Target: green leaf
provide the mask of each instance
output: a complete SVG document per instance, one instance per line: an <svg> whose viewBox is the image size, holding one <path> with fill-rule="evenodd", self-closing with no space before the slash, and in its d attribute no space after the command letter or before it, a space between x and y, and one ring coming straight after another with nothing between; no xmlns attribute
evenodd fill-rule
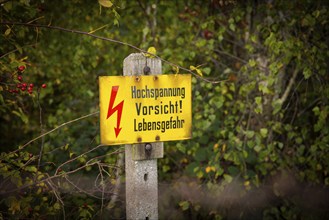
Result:
<svg viewBox="0 0 329 220"><path fill-rule="evenodd" d="M261 128L260 131L260 133L263 138L267 137L268 133L268 129L266 128Z"/></svg>
<svg viewBox="0 0 329 220"><path fill-rule="evenodd" d="M304 78L307 79L311 77L312 73L311 69L309 68L305 68L303 72Z"/></svg>
<svg viewBox="0 0 329 220"><path fill-rule="evenodd" d="M260 97L255 97L255 102L257 105L261 105L262 103L262 97L258 96Z"/></svg>
<svg viewBox="0 0 329 220"><path fill-rule="evenodd" d="M233 181L233 177L227 174L224 174L223 176L226 182L231 183Z"/></svg>
<svg viewBox="0 0 329 220"><path fill-rule="evenodd" d="M205 148L200 148L196 151L195 155L195 159L198 161L205 161L207 159L207 155L206 150Z"/></svg>
<svg viewBox="0 0 329 220"><path fill-rule="evenodd" d="M58 202L56 202L53 206L55 210L60 210L61 208L60 203Z"/></svg>
<svg viewBox="0 0 329 220"><path fill-rule="evenodd" d="M260 145L256 145L254 148L254 149L256 152L260 152L262 148L262 146Z"/></svg>
<svg viewBox="0 0 329 220"><path fill-rule="evenodd" d="M303 140L301 137L297 137L296 139L296 143L299 144L300 144L304 141Z"/></svg>
<svg viewBox="0 0 329 220"><path fill-rule="evenodd" d="M28 166L27 165L26 170L30 172L35 173L37 172L37 168L34 166Z"/></svg>
<svg viewBox="0 0 329 220"><path fill-rule="evenodd" d="M11 9L12 11L13 3L9 1L10 2L7 2L1 6L5 9L5 11L9 12Z"/></svg>
<svg viewBox="0 0 329 220"><path fill-rule="evenodd" d="M204 69L203 67L203 72L207 75L209 75L211 72L211 68L207 67L205 67Z"/></svg>
<svg viewBox="0 0 329 220"><path fill-rule="evenodd" d="M113 3L109 0L98 0L99 4L103 6L104 7L112 7L113 5Z"/></svg>
<svg viewBox="0 0 329 220"><path fill-rule="evenodd" d="M280 112L282 105L282 103L280 99L279 99L272 101L272 103L273 110L272 114L275 115L279 112Z"/></svg>
<svg viewBox="0 0 329 220"><path fill-rule="evenodd" d="M246 131L246 135L248 139L249 137L249 139L253 137L255 133L254 131Z"/></svg>
<svg viewBox="0 0 329 220"><path fill-rule="evenodd" d="M170 166L166 165L163 165L162 168L163 172L165 173L169 171L170 170Z"/></svg>
<svg viewBox="0 0 329 220"><path fill-rule="evenodd" d="M234 176L238 175L240 171L237 167L233 166L229 166L228 168L228 172L233 176ZM224 177L225 179L225 176Z"/></svg>
<svg viewBox="0 0 329 220"><path fill-rule="evenodd" d="M182 201L178 203L180 204L179 205L183 211L185 211L189 209L190 205L191 204L187 201Z"/></svg>
<svg viewBox="0 0 329 220"><path fill-rule="evenodd" d="M29 120L27 116L20 107L19 110L19 111L14 110L13 112L12 110L12 113L18 116L18 118L19 116L21 120L26 124L27 124Z"/></svg>
<svg viewBox="0 0 329 220"><path fill-rule="evenodd" d="M250 66L251 67L257 66L255 65L257 64L256 61L254 59L250 59L248 62Z"/></svg>
<svg viewBox="0 0 329 220"><path fill-rule="evenodd" d="M312 109L312 110L317 117L320 113L320 108L317 106Z"/></svg>

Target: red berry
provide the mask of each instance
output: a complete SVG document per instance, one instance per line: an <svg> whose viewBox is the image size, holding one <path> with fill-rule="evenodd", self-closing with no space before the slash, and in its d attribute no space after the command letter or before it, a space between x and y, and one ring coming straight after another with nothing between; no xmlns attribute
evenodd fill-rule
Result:
<svg viewBox="0 0 329 220"><path fill-rule="evenodd" d="M42 88L46 88L48 86L46 84L42 84Z"/></svg>
<svg viewBox="0 0 329 220"><path fill-rule="evenodd" d="M21 65L23 66L19 66L18 69L20 72L24 71L25 70L25 66Z"/></svg>
<svg viewBox="0 0 329 220"><path fill-rule="evenodd" d="M13 90L13 93L18 93L18 90Z"/></svg>
<svg viewBox="0 0 329 220"><path fill-rule="evenodd" d="M24 91L26 90L26 87L22 87L21 90Z"/></svg>
<svg viewBox="0 0 329 220"><path fill-rule="evenodd" d="M213 37L213 33L212 32L208 30L204 30L203 33L204 38L208 40L212 38Z"/></svg>
<svg viewBox="0 0 329 220"><path fill-rule="evenodd" d="M18 88L21 88L22 86L23 85L19 83L15 86Z"/></svg>
<svg viewBox="0 0 329 220"><path fill-rule="evenodd" d="M25 87L27 87L27 83L23 83L22 86L23 87L27 88Z"/></svg>
<svg viewBox="0 0 329 220"><path fill-rule="evenodd" d="M23 80L22 76L18 75L17 78L20 82L21 81Z"/></svg>
<svg viewBox="0 0 329 220"><path fill-rule="evenodd" d="M29 87L32 88L34 87L34 84L30 83L32 84L29 84Z"/></svg>
<svg viewBox="0 0 329 220"><path fill-rule="evenodd" d="M32 158L33 156L33 154L31 152L29 155L29 158Z"/></svg>

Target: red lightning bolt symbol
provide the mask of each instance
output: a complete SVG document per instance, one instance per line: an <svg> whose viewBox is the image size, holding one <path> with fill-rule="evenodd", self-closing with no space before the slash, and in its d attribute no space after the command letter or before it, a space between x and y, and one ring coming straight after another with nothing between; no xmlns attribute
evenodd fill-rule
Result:
<svg viewBox="0 0 329 220"><path fill-rule="evenodd" d="M113 108L113 107L115 100L117 94L119 89L119 86L112 86L111 96L110 99L109 106L108 110L107 119L114 113L117 111L117 125L118 126L114 127L115 133L117 138L122 128L120 128L120 124L121 120L122 112L124 101L122 101L117 105Z"/></svg>

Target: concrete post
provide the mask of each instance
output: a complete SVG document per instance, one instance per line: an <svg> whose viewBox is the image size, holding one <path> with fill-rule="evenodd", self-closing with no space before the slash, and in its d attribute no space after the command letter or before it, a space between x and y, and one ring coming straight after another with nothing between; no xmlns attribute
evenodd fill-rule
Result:
<svg viewBox="0 0 329 220"><path fill-rule="evenodd" d="M130 145L125 145L125 159L126 193L126 219L158 219L158 187L157 164L157 158L163 158L163 142L158 142L156 143L149 143ZM148 58L138 52L134 54L130 54L124 61L123 66L123 73L125 76L146 75L156 75L161 74L162 70L161 60L154 58Z"/></svg>

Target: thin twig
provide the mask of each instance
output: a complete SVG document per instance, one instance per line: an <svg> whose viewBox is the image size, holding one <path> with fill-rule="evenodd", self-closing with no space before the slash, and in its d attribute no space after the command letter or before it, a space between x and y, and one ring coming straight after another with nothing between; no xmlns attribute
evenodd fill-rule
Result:
<svg viewBox="0 0 329 220"><path fill-rule="evenodd" d="M245 60L239 57L234 55L221 50L215 49L214 48L214 52L216 52L220 54L228 56L241 62L245 64L249 63Z"/></svg>
<svg viewBox="0 0 329 220"><path fill-rule="evenodd" d="M102 195L101 198L101 208L100 212L103 213L104 199L104 193L105 189L104 185L106 184L104 182L103 169L102 167L99 162L98 165L99 173L101 177L101 181L100 183Z"/></svg>
<svg viewBox="0 0 329 220"><path fill-rule="evenodd" d="M87 151L82 154L75 157L67 161L66 161L59 166L57 168L55 173L57 173L62 166L63 168L63 166L76 160L79 158L80 158L85 155L101 147L106 146L104 145L99 145ZM96 158L91 158L94 159Z"/></svg>
<svg viewBox="0 0 329 220"><path fill-rule="evenodd" d="M45 133L29 141L20 147L16 150L10 153L16 153L24 148L28 145L37 140L55 131L64 126L80 120L97 114L100 112L98 111L91 113L87 115L82 116L78 118L72 120L64 123Z"/></svg>
<svg viewBox="0 0 329 220"><path fill-rule="evenodd" d="M118 159L116 164L118 168L116 171L116 180L113 192L111 198L111 199L106 208L106 209L110 210L111 209L115 206L115 202L117 201L118 196L121 186L121 177L120 173L122 164L123 166L124 160L124 154L122 153L120 154L118 154Z"/></svg>
<svg viewBox="0 0 329 220"><path fill-rule="evenodd" d="M14 53L20 49L27 47L33 46L32 47L37 45L39 43L34 43L32 44L25 45L20 48L17 48L4 54L0 56L0 60L1 59L7 56L12 53Z"/></svg>
<svg viewBox="0 0 329 220"><path fill-rule="evenodd" d="M68 183L69 183L80 192L82 192L92 197L97 199L101 199L100 197L93 195L93 194L86 191L79 187L74 183L70 180L69 179L67 176L64 176L64 177Z"/></svg>
<svg viewBox="0 0 329 220"><path fill-rule="evenodd" d="M40 124L41 134L42 136L44 131L43 127L42 112L43 111L41 106L40 99L40 91L38 88L37 95L37 101L39 109L39 118ZM44 137L43 135L41 142L40 150L39 154L38 163L37 169L39 170L42 159L44 144Z"/></svg>
<svg viewBox="0 0 329 220"><path fill-rule="evenodd" d="M0 195L4 193L7 194L15 193L16 192L23 189L30 187L34 185L37 185L44 182L47 182L53 179L61 177L66 177L64 176L72 174L89 166L92 166L99 163L99 161L92 162L90 162L96 158L93 158L86 162L86 164L73 170L72 170L65 172L56 172L53 176L49 176L46 172L47 178L39 180L38 180L30 184L27 184L15 189L1 193L0 194ZM123 152L121 151L117 151L113 152L106 154L107 156L115 154L119 154ZM103 167L104 166L110 167L110 165L101 163ZM105 146L103 145L98 145L97 147L93 148L94 150L98 148L100 146ZM111 166L114 167L116 166Z"/></svg>

